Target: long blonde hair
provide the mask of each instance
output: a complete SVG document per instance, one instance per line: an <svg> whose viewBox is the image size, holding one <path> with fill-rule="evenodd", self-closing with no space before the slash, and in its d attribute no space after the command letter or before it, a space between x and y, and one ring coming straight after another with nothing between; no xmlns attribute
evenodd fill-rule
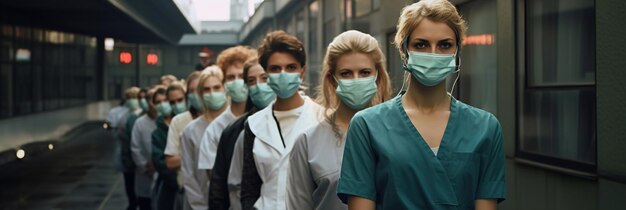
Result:
<svg viewBox="0 0 626 210"><path fill-rule="evenodd" d="M377 40L370 35L354 30L350 30L337 35L328 46L327 51L324 58L322 71L320 79L320 85L317 90L316 101L325 108L324 115L325 119L336 129L336 125L332 116L339 106L340 100L335 91L338 85L333 76L336 70L337 62L341 56L353 53L361 53L366 55L374 61L377 76L376 83L378 90L376 94L370 103L370 106L378 104L390 99L391 95L391 88L389 77L385 65L385 58L383 53L378 44Z"/></svg>

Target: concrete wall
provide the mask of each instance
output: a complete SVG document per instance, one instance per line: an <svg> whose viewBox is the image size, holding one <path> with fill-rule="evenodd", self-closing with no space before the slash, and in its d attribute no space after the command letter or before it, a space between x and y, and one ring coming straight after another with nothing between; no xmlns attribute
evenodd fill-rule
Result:
<svg viewBox="0 0 626 210"><path fill-rule="evenodd" d="M0 120L0 152L9 149L13 149L17 148L21 145L38 141L55 139L63 135L72 129L85 122L95 120L104 120L106 115L110 109L119 102L113 101L100 101L81 106L53 111L40 113Z"/></svg>

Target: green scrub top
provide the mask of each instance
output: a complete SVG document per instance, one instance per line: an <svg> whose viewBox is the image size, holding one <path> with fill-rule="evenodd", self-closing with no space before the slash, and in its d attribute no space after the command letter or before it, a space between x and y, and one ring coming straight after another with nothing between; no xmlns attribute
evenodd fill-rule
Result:
<svg viewBox="0 0 626 210"><path fill-rule="evenodd" d="M176 177L177 176L176 172L167 168L165 160L165 156L164 151L166 146L167 140L167 135L169 127L165 122L163 116L159 116L155 121L156 125L156 129L152 132L152 142L151 159L154 165L155 170L158 172L158 178L157 182L162 181L169 185L173 188L178 188Z"/></svg>
<svg viewBox="0 0 626 210"><path fill-rule="evenodd" d="M458 101L452 97L450 115L437 156L433 152L411 122L402 105L402 97L400 96L379 105L362 111L354 116L349 126L337 194L343 202L347 203L348 196L356 196L375 201L377 209L426 209L431 210L456 209L460 210L474 209L476 199L494 199L501 203L506 197L502 132L498 120L491 114Z"/></svg>

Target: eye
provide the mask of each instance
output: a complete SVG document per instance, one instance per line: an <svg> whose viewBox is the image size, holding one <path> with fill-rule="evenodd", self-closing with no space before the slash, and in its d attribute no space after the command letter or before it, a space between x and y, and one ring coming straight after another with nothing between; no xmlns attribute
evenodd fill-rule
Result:
<svg viewBox="0 0 626 210"><path fill-rule="evenodd" d="M452 46L453 45L449 42L443 42L439 44L439 48L446 49L450 49Z"/></svg>
<svg viewBox="0 0 626 210"><path fill-rule="evenodd" d="M371 74L371 70L367 69L365 70L361 70L359 73L360 77L369 77Z"/></svg>
<svg viewBox="0 0 626 210"><path fill-rule="evenodd" d="M268 76L264 74L264 75L261 76L261 80L263 83L267 82Z"/></svg>
<svg viewBox="0 0 626 210"><path fill-rule="evenodd" d="M298 68L297 65L292 64L287 66L287 70L296 70Z"/></svg>
<svg viewBox="0 0 626 210"><path fill-rule="evenodd" d="M280 72L281 70L279 66L270 66L269 71L272 72Z"/></svg>
<svg viewBox="0 0 626 210"><path fill-rule="evenodd" d="M340 77L344 78L348 78L352 77L352 72L350 71L344 71L340 72Z"/></svg>
<svg viewBox="0 0 626 210"><path fill-rule="evenodd" d="M415 47L413 48L419 49L423 49L428 47L428 43L424 42L420 42L422 41L418 42L413 45Z"/></svg>

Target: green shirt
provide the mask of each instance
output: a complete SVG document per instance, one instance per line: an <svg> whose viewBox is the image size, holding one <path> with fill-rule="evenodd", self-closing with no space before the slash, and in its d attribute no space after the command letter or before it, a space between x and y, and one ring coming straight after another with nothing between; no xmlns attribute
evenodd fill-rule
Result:
<svg viewBox="0 0 626 210"><path fill-rule="evenodd" d="M452 98L450 114L437 157L433 152L411 122L402 105L401 97L397 97L389 101L357 113L352 119L348 131L341 172L337 193L345 204L348 196L356 196L375 201L377 209L422 209L426 210L455 209L474 209L474 202L478 199L495 199L499 202L505 199L506 195L504 168L504 158L501 128L498 121L492 114L465 104Z"/></svg>
<svg viewBox="0 0 626 210"><path fill-rule="evenodd" d="M177 176L176 172L171 170L167 168L165 160L165 156L164 152L167 141L167 135L169 127L165 122L164 118L161 116L155 120L156 125L156 129L152 132L152 159L155 169L158 173L158 178L157 182L164 182L172 187L178 188L177 183L176 176Z"/></svg>

